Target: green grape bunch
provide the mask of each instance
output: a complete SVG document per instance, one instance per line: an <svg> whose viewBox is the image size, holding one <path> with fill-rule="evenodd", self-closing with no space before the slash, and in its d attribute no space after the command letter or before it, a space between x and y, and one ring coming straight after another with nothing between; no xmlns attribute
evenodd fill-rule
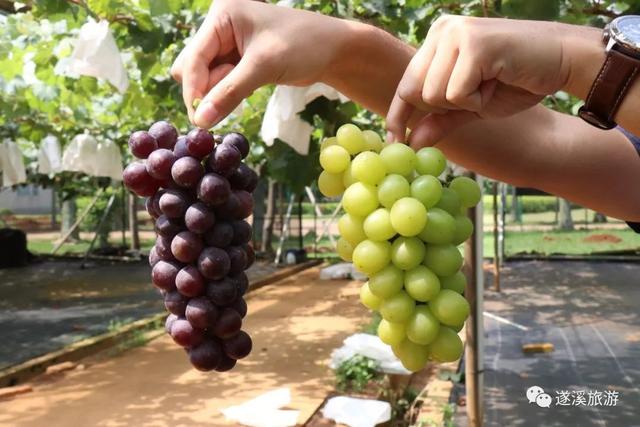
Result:
<svg viewBox="0 0 640 427"><path fill-rule="evenodd" d="M345 213L338 220L339 238L335 249L343 260L353 262L356 269L369 277L360 292L360 300L369 310L378 311L382 317L377 332L381 340L389 345L405 367L411 371L421 370L429 360L437 362L453 362L461 357L464 348L458 334L470 312L470 305L463 295L467 280L461 270L464 261L458 246L473 234L473 225L465 212L481 201L481 190L475 181L467 177L455 177L447 186L438 177L446 170L447 162L442 152L433 146L416 151L401 143L384 144L378 134L369 130L361 130L353 124L345 124L339 128L335 137L325 139L321 146L320 163L323 169L318 180L319 190L327 197L341 197Z"/></svg>

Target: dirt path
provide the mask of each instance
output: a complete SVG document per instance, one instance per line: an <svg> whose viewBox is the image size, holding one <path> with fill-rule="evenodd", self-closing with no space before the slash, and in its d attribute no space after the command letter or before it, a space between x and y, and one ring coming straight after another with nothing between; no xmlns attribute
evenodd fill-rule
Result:
<svg viewBox="0 0 640 427"><path fill-rule="evenodd" d="M246 329L254 336L253 354L229 374L206 374L191 369L183 351L173 344L170 338L164 336L144 346L110 359L89 361L85 370L72 372L59 379L36 382L32 393L0 402L0 425L27 427L73 427L77 426L108 427L220 426L233 425L224 420L218 409L241 403L273 388L290 387L292 396L291 408L301 410L299 422L304 421L332 388L333 375L327 365L331 351L340 345L345 337L360 330L370 316L358 302L358 282L318 280L318 268L306 271L286 280L255 291L249 298L249 315L246 320Z"/></svg>

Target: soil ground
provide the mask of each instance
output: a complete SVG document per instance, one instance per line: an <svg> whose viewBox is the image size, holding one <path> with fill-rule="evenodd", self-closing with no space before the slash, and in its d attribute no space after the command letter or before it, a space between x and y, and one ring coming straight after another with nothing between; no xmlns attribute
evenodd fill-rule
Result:
<svg viewBox="0 0 640 427"><path fill-rule="evenodd" d="M41 379L33 383L33 392L0 402L0 425L8 427L131 427L225 426L235 424L226 422L219 409L241 403L267 391L282 387L290 387L292 398L289 408L300 410L299 422L305 421L333 388L334 377L327 364L332 350L340 346L344 338L360 330L369 321L369 314L358 302L359 282L318 280L319 268L314 268L248 294L249 313L244 328L254 337L253 353L228 374L202 373L191 368L184 352L165 336L140 347L106 359L95 358L84 360L85 370L75 370L56 378Z"/></svg>

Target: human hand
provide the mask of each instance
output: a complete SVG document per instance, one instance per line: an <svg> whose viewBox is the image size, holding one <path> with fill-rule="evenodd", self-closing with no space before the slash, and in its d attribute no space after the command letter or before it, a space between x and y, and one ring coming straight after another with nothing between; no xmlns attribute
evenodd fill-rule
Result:
<svg viewBox="0 0 640 427"><path fill-rule="evenodd" d="M435 144L455 128L475 119L506 117L527 109L538 103L544 96L562 89L568 81L571 67L565 56L566 44L570 42L575 27L558 23L450 16L445 16L438 19L431 28L424 43L410 62L399 84L387 115L388 140L405 141L407 124L412 116L425 115L413 127L409 142L416 147Z"/></svg>
<svg viewBox="0 0 640 427"><path fill-rule="evenodd" d="M182 84L184 101L191 121L199 127L208 128L221 120L256 89L266 84L273 83L295 85L307 85L320 80L338 50L337 46L345 26L344 21L309 12L245 0L216 0L212 5L206 18L193 39L179 55L171 69L172 76ZM193 103L195 99L203 99L194 110Z"/></svg>

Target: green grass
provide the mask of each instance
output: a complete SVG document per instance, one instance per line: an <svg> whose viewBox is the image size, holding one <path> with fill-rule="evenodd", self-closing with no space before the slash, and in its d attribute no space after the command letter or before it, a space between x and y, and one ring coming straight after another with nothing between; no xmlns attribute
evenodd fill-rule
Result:
<svg viewBox="0 0 640 427"><path fill-rule="evenodd" d="M90 240L82 240L72 243L66 243L55 253L58 255L73 255L84 254L90 245ZM29 239L27 245L29 251L35 254L50 254L55 245L54 241L49 240ZM146 240L144 239L140 242L142 251L149 251L154 244L154 240ZM109 242L114 246L120 246L122 242L121 239L113 239ZM127 238L126 243L128 248L130 243Z"/></svg>
<svg viewBox="0 0 640 427"><path fill-rule="evenodd" d="M557 231L543 232L539 231L523 232L507 232L505 238L505 254L512 255L526 253L535 253L547 255L560 253L565 254L581 255L613 251L632 250L640 250L640 234L635 233L631 230L580 230L578 231ZM484 257L493 257L493 235L486 232L484 240ZM594 235L603 235L614 236L622 240L617 243L602 241L590 242L584 240Z"/></svg>

